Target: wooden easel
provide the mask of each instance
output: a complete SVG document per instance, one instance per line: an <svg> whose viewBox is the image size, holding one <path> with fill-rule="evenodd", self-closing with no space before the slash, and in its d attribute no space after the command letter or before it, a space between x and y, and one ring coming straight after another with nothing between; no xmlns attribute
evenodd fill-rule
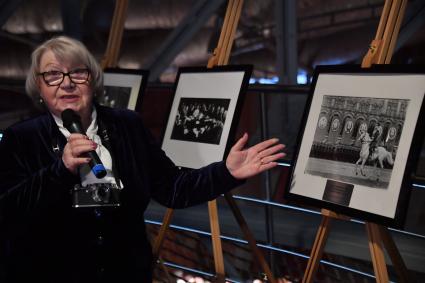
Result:
<svg viewBox="0 0 425 283"><path fill-rule="evenodd" d="M378 28L375 38L370 44L369 49L362 62L362 67L367 68L374 64L388 64L390 62L402 21L407 3L407 0L386 0ZM369 248L376 278L376 282L389 282L389 278L384 255L384 246L387 251L390 258L393 263L401 282L408 282L408 271L398 250L387 228L371 222L366 222L366 228L368 236ZM330 228L331 219L337 219L348 220L348 217L340 215L328 210L322 209L322 219L318 230L303 279L302 283L312 282L320 262Z"/></svg>
<svg viewBox="0 0 425 283"><path fill-rule="evenodd" d="M218 44L208 62L207 67L210 68L221 65L225 65L229 62L230 52L232 47L237 26L240 16L243 4L243 0L229 0ZM208 202L208 206L212 239L213 247L213 252L216 276L216 282L225 282L224 262L220 235L219 220L216 200ZM248 227L235 201L230 193L226 193L225 198L231 209L255 256L268 278L269 282L275 283L276 281L263 255L257 246L255 239ZM166 233L171 221L173 214L173 209L167 209L161 228L153 246L154 259L158 259L161 247Z"/></svg>
<svg viewBox="0 0 425 283"><path fill-rule="evenodd" d="M110 67L115 67L117 66L124 28L125 21L128 7L128 0L116 0L113 18L112 21L106 50L103 58L101 64L102 69Z"/></svg>

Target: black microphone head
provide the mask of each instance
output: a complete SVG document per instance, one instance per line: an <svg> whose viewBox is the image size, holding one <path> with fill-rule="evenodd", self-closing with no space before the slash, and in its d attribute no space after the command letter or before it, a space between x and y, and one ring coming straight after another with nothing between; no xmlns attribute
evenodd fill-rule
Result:
<svg viewBox="0 0 425 283"><path fill-rule="evenodd" d="M81 119L80 117L74 110L70 109L65 109L61 114L62 119L64 127L68 129L70 128L73 123L81 124Z"/></svg>

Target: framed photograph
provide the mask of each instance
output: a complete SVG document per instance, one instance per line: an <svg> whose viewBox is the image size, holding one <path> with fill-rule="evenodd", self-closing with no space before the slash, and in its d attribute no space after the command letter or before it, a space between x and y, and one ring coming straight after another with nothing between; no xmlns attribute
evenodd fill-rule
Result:
<svg viewBox="0 0 425 283"><path fill-rule="evenodd" d="M124 108L132 110L138 109L141 105L143 93L144 93L148 78L148 71L144 70L118 69L114 68L104 69L104 93L96 95L97 102L102 105L117 108Z"/></svg>
<svg viewBox="0 0 425 283"><path fill-rule="evenodd" d="M414 66L402 66L380 65L365 69L358 66L320 66L316 68L302 124L304 128L300 131L294 163L285 197L307 204L327 209L353 217L393 227L402 227L411 186L411 175L414 171L422 143L425 125L424 120L425 68Z"/></svg>
<svg viewBox="0 0 425 283"><path fill-rule="evenodd" d="M230 149L237 124L243 99L252 70L252 66L222 66L209 69L205 67L190 67L180 68L177 75L174 95L166 128L163 139L162 148L176 165L187 168L199 168L214 162L223 160Z"/></svg>

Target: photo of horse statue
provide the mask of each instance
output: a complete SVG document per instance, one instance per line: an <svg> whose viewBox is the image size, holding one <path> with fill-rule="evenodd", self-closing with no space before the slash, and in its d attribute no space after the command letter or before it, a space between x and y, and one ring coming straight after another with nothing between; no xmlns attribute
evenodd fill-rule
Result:
<svg viewBox="0 0 425 283"><path fill-rule="evenodd" d="M304 173L312 175L320 176L328 179L351 184L355 184L380 189L388 189L404 123L406 113L409 103L409 99L389 99L364 97L336 96L324 95L310 153Z"/></svg>

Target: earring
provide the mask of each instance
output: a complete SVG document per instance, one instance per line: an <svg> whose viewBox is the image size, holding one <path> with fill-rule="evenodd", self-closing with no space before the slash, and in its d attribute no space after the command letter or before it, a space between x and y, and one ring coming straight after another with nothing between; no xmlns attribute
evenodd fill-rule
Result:
<svg viewBox="0 0 425 283"><path fill-rule="evenodd" d="M44 102L41 96L39 97L39 101L38 101L41 106L42 104L43 106Z"/></svg>

